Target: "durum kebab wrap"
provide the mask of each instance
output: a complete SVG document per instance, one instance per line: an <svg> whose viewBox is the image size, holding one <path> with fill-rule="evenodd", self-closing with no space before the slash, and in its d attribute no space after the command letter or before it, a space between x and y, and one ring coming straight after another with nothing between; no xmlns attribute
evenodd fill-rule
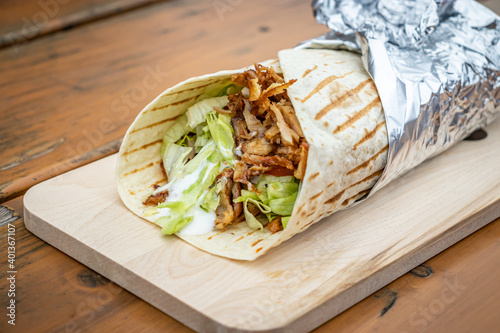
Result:
<svg viewBox="0 0 500 333"><path fill-rule="evenodd" d="M190 79L166 90L142 111L128 130L120 149L116 176L119 193L126 206L136 214L160 226L164 234L174 234L195 246L210 253L235 259L252 260L329 215L348 206L368 194L382 173L387 160L388 142L384 115L376 87L364 67L358 54L345 51L308 49L304 50L284 50L278 53L279 59L238 70L220 72Z"/></svg>

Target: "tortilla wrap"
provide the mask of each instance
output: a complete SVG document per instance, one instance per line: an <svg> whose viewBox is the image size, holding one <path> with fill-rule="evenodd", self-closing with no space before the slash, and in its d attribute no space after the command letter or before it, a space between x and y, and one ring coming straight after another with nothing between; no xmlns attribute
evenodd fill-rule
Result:
<svg viewBox="0 0 500 333"><path fill-rule="evenodd" d="M278 53L279 60L261 63L266 66L271 66L288 81L294 79L298 80L287 91L309 146L307 167L291 217L286 228L273 234L267 229L253 231L244 223L232 224L222 230L215 230L207 234L192 236L178 235L185 241L209 253L240 260L253 260L296 234L305 230L324 217L349 206L368 193L380 176L386 163L388 147L388 141L384 114L375 85L363 66L360 55L346 51L312 50L284 50ZM144 108L127 131L119 152L116 177L119 193L126 206L137 215L153 222L155 217L145 215L145 206L141 203L152 193L154 184L163 185L166 181L160 167L161 158L159 152L163 135L175 119L193 105L198 97L217 85L229 83L231 74L240 73L246 69L224 71L189 79L167 90Z"/></svg>

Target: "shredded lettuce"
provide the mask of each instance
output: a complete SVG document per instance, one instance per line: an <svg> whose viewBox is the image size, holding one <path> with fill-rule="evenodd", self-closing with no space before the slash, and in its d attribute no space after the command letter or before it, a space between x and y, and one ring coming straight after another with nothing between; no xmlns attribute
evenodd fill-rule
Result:
<svg viewBox="0 0 500 333"><path fill-rule="evenodd" d="M227 105L228 101L228 96L221 96L219 97L209 98L198 102L192 106L188 108L186 114L188 121L187 123L190 128L194 128L198 125L204 122L207 118L208 114L214 111L214 107L222 108Z"/></svg>
<svg viewBox="0 0 500 333"><path fill-rule="evenodd" d="M227 80L222 82L218 84L212 85L205 93L198 97L197 101L201 101L206 99L215 97L226 96L232 93L237 93L242 90L242 87L236 85L230 82L230 80Z"/></svg>
<svg viewBox="0 0 500 333"><path fill-rule="evenodd" d="M193 173L203 161L208 160L210 156L217 152L215 142L211 140L204 146L203 146L196 156L185 165L185 170L184 168L183 173L184 175Z"/></svg>
<svg viewBox="0 0 500 333"><path fill-rule="evenodd" d="M183 167L186 162L188 156L193 149L190 147L185 147L172 143L166 143L165 150L163 156L163 164L166 172L171 179L174 174L179 174L179 170Z"/></svg>
<svg viewBox="0 0 500 333"><path fill-rule="evenodd" d="M249 202L257 206L266 217L270 221L278 216L281 216L282 224L284 228L286 228L298 194L298 180L292 176L277 177L268 175L262 175L256 186L256 192L244 190L241 191L241 196L233 201L238 202L243 202L244 206L245 218L250 228L255 229L261 229L262 225L253 215L248 212L247 206Z"/></svg>
<svg viewBox="0 0 500 333"><path fill-rule="evenodd" d="M243 87L237 86L234 84L230 84L222 89L218 94L217 96L222 96L229 95L232 93L236 94L243 89L241 88Z"/></svg>
<svg viewBox="0 0 500 333"><path fill-rule="evenodd" d="M233 129L230 122L231 120L229 116L215 113L217 112L212 112L207 115L207 122L210 132L211 136L216 143L219 151L222 156L223 156L224 160L231 164L233 163L234 159L234 154L233 152L234 146Z"/></svg>
<svg viewBox="0 0 500 333"><path fill-rule="evenodd" d="M234 198L234 202L242 202L249 198L255 200L260 200L258 196L255 192L246 190L242 189L244 190L241 190L241 196L235 199Z"/></svg>
<svg viewBox="0 0 500 333"><path fill-rule="evenodd" d="M179 230L186 225L192 220L192 217L184 217L184 214L187 208L185 202L174 201L176 202L169 202L163 203L161 208L168 208L170 215L158 218L155 222L156 224L162 227L162 234L170 234L174 233Z"/></svg>
<svg viewBox="0 0 500 333"><path fill-rule="evenodd" d="M249 198L246 198L243 203L244 213L246 221L250 229L254 230L258 229L262 230L263 229L263 225L248 209L248 204L251 203L255 205L263 214L267 214L271 213L271 209L260 201Z"/></svg>
<svg viewBox="0 0 500 333"><path fill-rule="evenodd" d="M206 159L197 162L199 162L198 168L201 168L198 179L187 189L182 192L182 194L178 200L160 203L157 208L170 208L170 215L161 217L156 220L156 223L162 227L162 233L167 234L171 234L177 232L191 221L193 217L186 214L197 202L201 196L210 186L214 181L219 169L219 163L211 163ZM196 160L193 158L188 164Z"/></svg>
<svg viewBox="0 0 500 333"><path fill-rule="evenodd" d="M284 229L286 229L287 226L290 218L292 216L283 216L281 219L282 224Z"/></svg>
<svg viewBox="0 0 500 333"><path fill-rule="evenodd" d="M207 194L204 196L203 201L200 207L206 211L208 212L211 211L215 211L219 204L220 198L218 194L220 190L220 189L217 188L220 186L213 186L212 188L208 190Z"/></svg>
<svg viewBox="0 0 500 333"><path fill-rule="evenodd" d="M161 188L170 190L170 200L159 204L154 210L150 210L149 214L157 214L159 209L167 209L168 215L162 214L155 222L162 227L162 233L167 234L175 233L192 221L194 212L200 208L208 212L216 210L219 204L220 184L214 184L215 178L220 171L222 165L232 165L235 159L234 152L234 135L230 116L216 113L213 108L218 107L223 108L228 102L227 94L239 92L242 88L226 83L215 86L198 98L197 103L190 107L186 113L177 118L164 134L162 147L160 151L165 169L169 177L169 183ZM298 193L298 180L291 176L277 177L266 175L261 175L254 191L241 190L241 196L234 202L242 202L246 222L251 229L260 229L275 217L280 216L284 228L286 228ZM261 213L255 216L249 212L249 204L255 205ZM190 161L188 157L194 149L196 154Z"/></svg>
<svg viewBox="0 0 500 333"><path fill-rule="evenodd" d="M186 132L176 143L177 144L184 147L191 147L194 143L197 137L196 138L196 133L189 131L190 132ZM191 142L191 146L190 144Z"/></svg>
<svg viewBox="0 0 500 333"><path fill-rule="evenodd" d="M195 144L194 142L195 152L198 153L201 149L201 148L207 144L210 139L212 139L208 126L201 124L195 128L197 134Z"/></svg>
<svg viewBox="0 0 500 333"><path fill-rule="evenodd" d="M175 143L185 135L190 130L187 126L187 117L184 113L176 119L173 123L166 131L163 138L163 143L160 149L160 155L163 156L168 143Z"/></svg>
<svg viewBox="0 0 500 333"><path fill-rule="evenodd" d="M294 204L297 197L297 192L296 192L291 195L287 197L275 199L269 201L268 204L272 211L273 212L279 215L284 216L291 215L293 210Z"/></svg>

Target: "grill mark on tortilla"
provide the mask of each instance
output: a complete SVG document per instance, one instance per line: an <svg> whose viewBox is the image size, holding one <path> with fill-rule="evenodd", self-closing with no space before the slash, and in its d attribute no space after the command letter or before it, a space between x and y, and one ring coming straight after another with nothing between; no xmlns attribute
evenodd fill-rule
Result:
<svg viewBox="0 0 500 333"><path fill-rule="evenodd" d="M323 192L323 191L320 192L310 198L309 200L313 200L320 196Z"/></svg>
<svg viewBox="0 0 500 333"><path fill-rule="evenodd" d="M347 121L337 127L333 132L333 134L336 134L343 131L353 125L353 124L364 116L372 109L380 104L380 99L378 96L372 100L369 104L362 109L356 112L353 116L349 117Z"/></svg>
<svg viewBox="0 0 500 333"><path fill-rule="evenodd" d="M371 161L375 160L381 154L388 150L389 145L387 145L383 148L377 153L369 159L356 167L348 172L346 175L348 175L364 168L369 165Z"/></svg>
<svg viewBox="0 0 500 333"><path fill-rule="evenodd" d="M135 152L146 148L159 143L162 143L163 140L161 139L156 141L148 143L138 148L128 151L124 152L123 155L124 156L128 155Z"/></svg>
<svg viewBox="0 0 500 333"><path fill-rule="evenodd" d="M307 224L301 227L301 230L307 227L313 223L313 221L312 221Z"/></svg>
<svg viewBox="0 0 500 333"><path fill-rule="evenodd" d="M245 236L249 236L252 235L255 231L256 230L252 231L246 234L248 235Z"/></svg>
<svg viewBox="0 0 500 333"><path fill-rule="evenodd" d="M325 204L328 204L333 203L339 200L342 196L348 189L356 186L364 182L371 180L371 179L381 175L383 171L383 168L371 174L360 181L356 183L351 185L340 192L325 202ZM358 192L356 195L360 193L362 192ZM345 199L348 200L350 199Z"/></svg>
<svg viewBox="0 0 500 333"><path fill-rule="evenodd" d="M334 185L336 182L335 181L333 182L326 187L328 188Z"/></svg>
<svg viewBox="0 0 500 333"><path fill-rule="evenodd" d="M342 190L342 191L338 193L334 196L326 201L325 200L325 204L332 204L340 199L340 197L344 194L345 190L346 189Z"/></svg>
<svg viewBox="0 0 500 333"><path fill-rule="evenodd" d="M315 120L319 120L320 119L328 113L328 112L337 107L355 94L359 93L365 86L369 84L373 85L373 80L372 82L371 78L364 81L359 84L354 88L348 91L343 95L336 100L331 102L316 114L315 119Z"/></svg>
<svg viewBox="0 0 500 333"><path fill-rule="evenodd" d="M302 205L298 207L297 212L297 214L304 208L305 204L304 202Z"/></svg>
<svg viewBox="0 0 500 333"><path fill-rule="evenodd" d="M241 236L241 237L234 241L233 243L235 243L244 238L244 236Z"/></svg>
<svg viewBox="0 0 500 333"><path fill-rule="evenodd" d="M209 237L207 240L209 240L216 236L217 236L227 231L229 229L223 229L223 230Z"/></svg>
<svg viewBox="0 0 500 333"><path fill-rule="evenodd" d="M145 166L142 167L129 172L124 174L123 177L125 177L131 174L133 174L140 171L144 170L157 164L161 163L161 160L158 161L149 163Z"/></svg>
<svg viewBox="0 0 500 333"><path fill-rule="evenodd" d="M306 102L308 99L332 82L338 79L343 78L353 73L355 71L351 71L351 72L345 74L341 76L332 75L326 78L319 83L306 97L301 100L302 103Z"/></svg>
<svg viewBox="0 0 500 333"><path fill-rule="evenodd" d="M302 78L303 78L308 75L308 74L316 69L317 69L317 65L313 65L315 66L311 69L307 69L302 76Z"/></svg>
<svg viewBox="0 0 500 333"><path fill-rule="evenodd" d="M193 99L197 98L201 95L196 95L198 96L192 96L179 101L164 105L160 106L158 106L149 110L143 111L145 112L143 113L156 111L168 108L170 106L178 105L189 101Z"/></svg>
<svg viewBox="0 0 500 333"><path fill-rule="evenodd" d="M350 200L357 198L355 197L360 197L360 198L367 194L371 191L371 189L367 189L367 190L362 191L355 195L347 199L340 205L345 206L347 206L348 205Z"/></svg>
<svg viewBox="0 0 500 333"><path fill-rule="evenodd" d="M129 133L131 134L145 129L154 127L155 126L160 125L167 122L176 120L180 115L176 116L171 118L165 119L161 121L151 124L141 128L135 129Z"/></svg>
<svg viewBox="0 0 500 333"><path fill-rule="evenodd" d="M216 82L217 81L211 81L211 82L198 86L191 88L185 89L180 91L174 92L169 93L162 96L161 95L162 99L164 97L171 96L177 94L184 93L182 92L190 91L206 87Z"/></svg>
<svg viewBox="0 0 500 333"><path fill-rule="evenodd" d="M313 180L315 178L319 175L319 172L318 172L314 174L309 177L309 180Z"/></svg>
<svg viewBox="0 0 500 333"><path fill-rule="evenodd" d="M263 249L263 247L261 247L257 249L256 252L257 253Z"/></svg>
<svg viewBox="0 0 500 333"><path fill-rule="evenodd" d="M374 137L378 130L383 127L383 126L386 122L385 120L375 126L375 128L371 131L366 133L364 137L353 146L353 150L357 150L358 145L359 146L368 140Z"/></svg>
<svg viewBox="0 0 500 333"><path fill-rule="evenodd" d="M256 241L250 246L253 247L263 240L264 239L260 239Z"/></svg>
<svg viewBox="0 0 500 333"><path fill-rule="evenodd" d="M155 185L159 185L164 182L169 180L165 178L166 179L164 179L157 181L153 184L152 185L153 188Z"/></svg>

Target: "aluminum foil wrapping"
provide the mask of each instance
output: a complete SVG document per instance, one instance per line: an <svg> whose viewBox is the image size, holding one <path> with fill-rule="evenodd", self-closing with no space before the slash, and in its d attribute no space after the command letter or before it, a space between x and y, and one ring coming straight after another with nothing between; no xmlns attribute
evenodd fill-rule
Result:
<svg viewBox="0 0 500 333"><path fill-rule="evenodd" d="M395 178L429 158L443 151L467 136L473 131L490 123L500 110L500 17L479 3L469 0L313 0L312 4L315 16L319 23L325 24L332 30L324 36L303 42L297 48L316 48L347 49L361 53L364 65L376 84L384 109L389 139L388 161L383 174L370 195Z"/></svg>

